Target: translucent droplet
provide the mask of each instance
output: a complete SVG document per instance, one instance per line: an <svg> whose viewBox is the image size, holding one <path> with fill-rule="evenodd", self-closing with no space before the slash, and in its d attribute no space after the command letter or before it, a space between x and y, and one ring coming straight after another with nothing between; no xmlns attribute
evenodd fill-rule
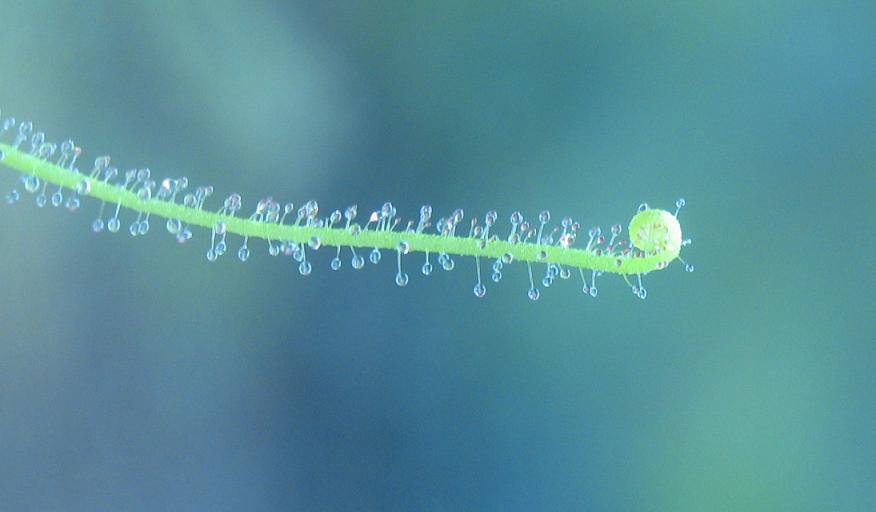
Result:
<svg viewBox="0 0 876 512"><path fill-rule="evenodd" d="M69 198L66 203L66 206L69 212L73 213L73 212L77 211L80 206L80 201L78 197L74 196Z"/></svg>
<svg viewBox="0 0 876 512"><path fill-rule="evenodd" d="M536 288L532 288L528 291L528 295L529 299L534 301L538 300L540 296L540 291Z"/></svg>
<svg viewBox="0 0 876 512"><path fill-rule="evenodd" d="M30 193L35 193L39 188L40 184L40 180L35 176L27 176L24 182L25 190Z"/></svg>
<svg viewBox="0 0 876 512"><path fill-rule="evenodd" d="M616 236L620 234L622 230L622 226L619 224L614 224L611 229L611 233Z"/></svg>
<svg viewBox="0 0 876 512"><path fill-rule="evenodd" d="M311 237L309 243L309 247L313 250L318 250L321 246L321 241L319 237L313 236L315 237Z"/></svg>
<svg viewBox="0 0 876 512"><path fill-rule="evenodd" d="M129 230L128 230L131 236L137 236L139 233L139 223L135 222L129 225Z"/></svg>
<svg viewBox="0 0 876 512"><path fill-rule="evenodd" d="M546 276L542 279L542 283L545 288L550 287L553 282L553 278L549 277L550 276Z"/></svg>
<svg viewBox="0 0 876 512"><path fill-rule="evenodd" d="M598 291L597 287L595 286L591 286L589 289L589 293L591 297L597 297Z"/></svg>
<svg viewBox="0 0 876 512"><path fill-rule="evenodd" d="M308 261L302 261L299 265L299 273L303 276L309 276L312 270L312 266L310 262Z"/></svg>
<svg viewBox="0 0 876 512"><path fill-rule="evenodd" d="M409 253L410 247L410 246L408 242L403 240L398 243L397 249L401 254L405 255Z"/></svg>
<svg viewBox="0 0 876 512"><path fill-rule="evenodd" d="M215 250L218 256L219 256L223 255L226 251L227 250L227 246L225 242L221 241L216 244Z"/></svg>
<svg viewBox="0 0 876 512"><path fill-rule="evenodd" d="M684 198L678 198L676 202L676 207L680 209L680 208L684 207L686 203Z"/></svg>
<svg viewBox="0 0 876 512"><path fill-rule="evenodd" d="M238 254L238 259L242 262L246 262L250 256L250 252L248 248L249 247L243 246L239 249Z"/></svg>
<svg viewBox="0 0 876 512"><path fill-rule="evenodd" d="M215 251L215 249L211 248L212 249L208 249L206 253L206 257L209 262L215 262L218 256L217 255Z"/></svg>
<svg viewBox="0 0 876 512"><path fill-rule="evenodd" d="M104 230L104 221L101 219L97 219L93 221L91 228L93 232L98 233Z"/></svg>
<svg viewBox="0 0 876 512"><path fill-rule="evenodd" d="M491 277L494 282L498 283L502 278L502 273L498 271L494 271Z"/></svg>
<svg viewBox="0 0 876 512"><path fill-rule="evenodd" d="M688 272L693 272L694 270L695 269L693 264L689 264L689 263L685 265L685 270Z"/></svg>
<svg viewBox="0 0 876 512"><path fill-rule="evenodd" d="M568 268L563 267L560 271L559 276L560 278L565 280L570 278L571 276L571 270Z"/></svg>
<svg viewBox="0 0 876 512"><path fill-rule="evenodd" d="M509 252L510 253L506 253L502 256L502 260L503 264L507 265L512 263L513 261L513 255Z"/></svg>
<svg viewBox="0 0 876 512"><path fill-rule="evenodd" d="M352 258L351 263L352 267L357 270L359 270L363 268L365 263L364 257L358 254Z"/></svg>
<svg viewBox="0 0 876 512"><path fill-rule="evenodd" d="M372 264L377 264L380 262L382 255L379 249L375 248L370 252L369 257L369 259Z"/></svg>
<svg viewBox="0 0 876 512"><path fill-rule="evenodd" d="M427 263L424 263L421 269L423 275L428 276L432 273L433 267L431 263L425 262Z"/></svg>
<svg viewBox="0 0 876 512"><path fill-rule="evenodd" d="M641 289L640 287L637 294L640 299L646 299L647 295L647 291L646 289L642 287Z"/></svg>
<svg viewBox="0 0 876 512"><path fill-rule="evenodd" d="M119 232L120 226L120 222L118 218L116 217L111 217L107 222L107 228L110 232L115 233Z"/></svg>
<svg viewBox="0 0 876 512"><path fill-rule="evenodd" d="M271 242L269 242L268 247L268 251L271 256L275 256L279 255L280 251L280 246Z"/></svg>
<svg viewBox="0 0 876 512"><path fill-rule="evenodd" d="M638 212L641 212L647 210L649 207L647 203L641 203L638 207Z"/></svg>
<svg viewBox="0 0 876 512"><path fill-rule="evenodd" d="M331 261L330 265L332 270L336 271L340 269L342 264L340 258L336 257L331 260Z"/></svg>
<svg viewBox="0 0 876 512"><path fill-rule="evenodd" d="M481 283L477 283L473 289L473 292L475 296L479 298L483 298L485 296L486 292L486 287Z"/></svg>
<svg viewBox="0 0 876 512"><path fill-rule="evenodd" d="M41 208L45 206L47 203L47 199L45 195L41 194L36 197L35 201L37 206Z"/></svg>
<svg viewBox="0 0 876 512"><path fill-rule="evenodd" d="M399 287L403 287L407 285L408 283L409 277L408 279L408 274L403 272L400 272L396 274L395 282Z"/></svg>
<svg viewBox="0 0 876 512"><path fill-rule="evenodd" d="M19 200L20 199L20 195L18 191L13 189L13 190L6 194L6 200L7 204L13 204Z"/></svg>
<svg viewBox="0 0 876 512"><path fill-rule="evenodd" d="M186 243L192 236L191 231L187 228L183 228L176 236L176 241L181 244Z"/></svg>
<svg viewBox="0 0 876 512"><path fill-rule="evenodd" d="M148 220L144 220L139 223L139 235L145 235L149 232L150 226L150 224Z"/></svg>
<svg viewBox="0 0 876 512"><path fill-rule="evenodd" d="M77 183L75 190L78 195L83 196L87 196L91 191L91 183L89 179L84 179Z"/></svg>
<svg viewBox="0 0 876 512"><path fill-rule="evenodd" d="M180 232L181 226L181 221L177 219L168 219L166 223L166 227L167 231L171 234L176 234Z"/></svg>
<svg viewBox="0 0 876 512"><path fill-rule="evenodd" d="M455 263L453 259L448 256L443 260L442 264L442 268L446 271L452 271L455 266Z"/></svg>
<svg viewBox="0 0 876 512"><path fill-rule="evenodd" d="M59 191L54 192L51 197L51 202L54 207L57 207L61 205L63 201L63 196L61 192Z"/></svg>
<svg viewBox="0 0 876 512"><path fill-rule="evenodd" d="M28 122L24 122L19 125L19 134L23 136L27 136L33 129L33 125L31 121L26 121Z"/></svg>

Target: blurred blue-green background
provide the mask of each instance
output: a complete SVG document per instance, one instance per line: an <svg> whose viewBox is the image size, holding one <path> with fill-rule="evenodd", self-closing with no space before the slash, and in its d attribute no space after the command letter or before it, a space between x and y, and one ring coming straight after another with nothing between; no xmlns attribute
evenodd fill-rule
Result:
<svg viewBox="0 0 876 512"><path fill-rule="evenodd" d="M0 16L0 106L5 114L32 119L54 140L73 135L89 160L109 152L120 167L149 166L156 175L188 176L193 185L211 183L221 195L240 191L249 207L263 195L299 203L316 197L325 211L357 202L364 213L390 199L407 219L427 202L442 216L460 206L471 216L497 208L504 226L515 208L533 218L543 207L590 225L625 224L641 201L669 209L683 195L682 226L695 243L684 254L698 269L689 275L678 266L647 276L649 300L636 300L619 278L603 277L598 301L583 296L578 283L559 282L530 302L525 267L513 265L481 301L472 296L475 268L470 259L427 279L415 272L420 257L406 259L413 281L403 290L394 286L392 258L358 272L330 272L328 251L319 251L313 276L301 278L288 258L270 258L261 244L245 266L230 255L211 265L203 258L209 239L202 230L183 248L157 228L145 239L89 232L98 205L88 201L76 215L34 205L30 196L0 216L0 510L95 510L874 510L876 506L876 362L872 214L876 205L876 5L871 2L304 2L28 2L4 3ZM14 185L14 174L1 171L3 193Z"/></svg>

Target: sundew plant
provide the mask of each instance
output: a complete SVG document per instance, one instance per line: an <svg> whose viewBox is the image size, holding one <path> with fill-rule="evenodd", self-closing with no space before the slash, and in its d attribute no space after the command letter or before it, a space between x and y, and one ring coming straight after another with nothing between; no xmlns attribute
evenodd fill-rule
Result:
<svg viewBox="0 0 876 512"><path fill-rule="evenodd" d="M240 194L234 193L220 200L214 199L214 186L190 186L188 177L156 178L149 168L132 168L120 171L109 156L98 156L88 168L80 169L82 149L71 139L53 143L30 122L0 116L0 160L5 167L19 174L18 181L39 208L62 206L71 212L79 210L85 197L100 203L90 228L94 233L124 231L137 238L149 234L154 217L160 218L166 231L183 245L193 238L193 228L204 228L210 241L204 256L212 263L229 252L230 234L241 240L234 254L243 263L251 257L253 240L263 240L270 255L293 257L302 276L311 275L315 251L325 248L331 252L329 267L336 272L347 262L355 270L364 268L367 260L376 265L383 259L383 250L394 254L396 285L404 287L410 282L405 257L414 253L423 254L417 269L426 277L434 271L433 259L444 272L454 270L457 258L473 257L476 280L472 293L479 298L487 295L486 277L481 265L488 267L490 281L500 282L505 268L518 261L526 265L529 283L527 296L534 301L558 279L569 280L577 273L584 293L595 298L598 294L597 278L606 273L619 274L638 298L648 297L642 276L668 267L677 258L690 273L694 267L681 258L680 252L691 240L683 239L678 215L686 200L677 199L674 212L650 207L644 202L629 222L626 238L621 224L614 224L605 234L598 225L583 231L573 217L563 217L557 224L546 209L531 220L518 211L511 213L504 229L495 210L467 221L462 208L441 216L434 215L431 205L422 205L417 218L406 218L389 202L361 217L357 204L325 213L314 199L298 206L269 197L260 199L248 208ZM5 195L6 204L13 205L23 197L17 186ZM123 209L129 212L123 220Z"/></svg>

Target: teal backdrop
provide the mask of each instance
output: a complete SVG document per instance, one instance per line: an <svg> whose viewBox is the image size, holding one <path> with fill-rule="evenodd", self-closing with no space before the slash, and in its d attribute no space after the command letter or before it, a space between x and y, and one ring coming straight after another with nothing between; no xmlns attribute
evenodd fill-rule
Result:
<svg viewBox="0 0 876 512"><path fill-rule="evenodd" d="M671 209L679 196L688 200L680 215L694 274L676 265L646 277L649 299L641 301L616 277L604 276L597 301L582 294L579 282L559 282L530 302L525 266L513 265L483 299L474 298L475 262L462 259L452 273L418 274L420 256L407 258L411 284L396 288L392 256L361 271L331 272L329 250L315 255L313 275L303 279L288 258L272 258L259 242L246 265L229 255L210 265L206 231L181 247L155 223L147 238L90 233L98 205L88 201L77 214L35 206L32 196L0 209L0 506L11 511L94 510L307 510L870 511L876 509L876 339L872 216L876 201L876 4L868 1L571 2L67 2L7 2L0 9L0 107L5 115L31 119L55 141L71 136L85 148L85 162L107 152L121 168L148 167L158 176L187 176L193 185L212 184L222 196L239 191L250 208L259 197L318 202L327 211L356 203L363 213L391 200L405 219L430 203L439 217L461 207L471 216L498 209L504 231L511 211L573 216L585 226L626 224L640 202ZM13 188L16 177L0 169L0 192Z"/></svg>

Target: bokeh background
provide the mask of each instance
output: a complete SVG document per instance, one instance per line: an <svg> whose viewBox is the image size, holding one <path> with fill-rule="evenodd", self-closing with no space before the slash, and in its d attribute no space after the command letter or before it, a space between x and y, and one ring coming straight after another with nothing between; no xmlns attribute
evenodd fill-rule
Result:
<svg viewBox="0 0 876 512"><path fill-rule="evenodd" d="M244 266L230 254L209 265L203 230L184 248L157 228L145 239L89 232L98 206L90 202L76 215L33 205L32 197L0 210L0 505L3 510L873 510L876 506L876 362L872 215L876 201L876 5L871 2L299 2L33 2L5 3L0 16L0 109L33 120L55 140L71 135L85 148L87 160L109 152L118 165L143 167L243 195L249 205L264 195L299 203L315 197L326 210L357 203L363 213L390 199L407 219L427 202L441 215L461 206L470 215L498 209L504 225L515 208L532 218L543 208L593 224L626 223L642 200L668 209L683 195L682 226L695 243L684 254L698 269L689 275L677 265L648 277L649 299L638 301L619 278L602 278L598 301L582 295L579 283L559 282L531 303L524 266L514 265L482 301L473 297L474 262L424 278L407 259L412 281L404 290L394 286L391 259L359 271L330 272L328 250L317 255L314 275L302 279L289 259L270 258L262 245ZM14 174L1 171L3 193L14 185Z"/></svg>

